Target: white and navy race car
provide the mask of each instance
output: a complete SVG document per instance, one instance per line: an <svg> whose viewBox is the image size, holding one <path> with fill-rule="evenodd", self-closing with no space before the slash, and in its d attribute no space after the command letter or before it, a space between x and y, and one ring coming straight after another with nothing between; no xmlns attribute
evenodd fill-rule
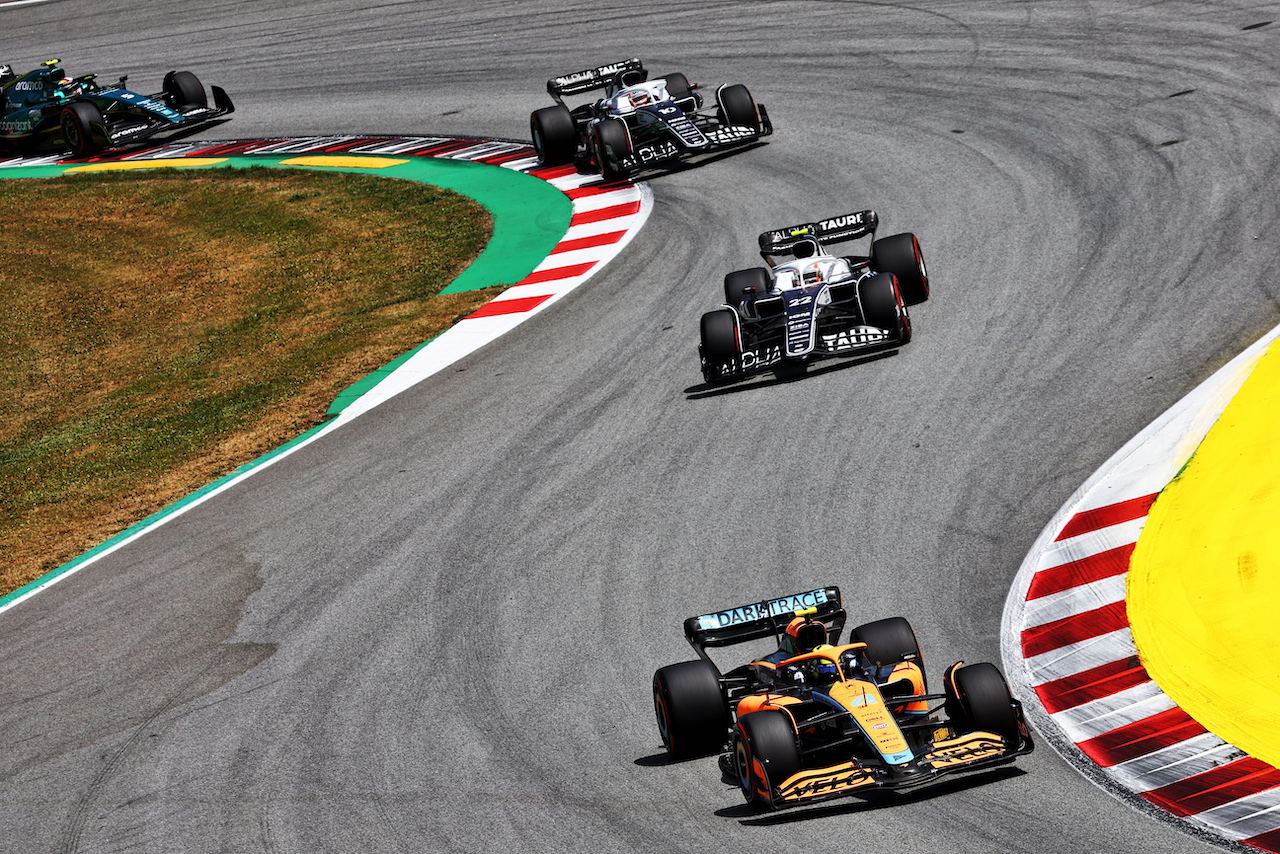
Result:
<svg viewBox="0 0 1280 854"><path fill-rule="evenodd" d="M774 130L763 105L757 104L744 84L721 85L716 91L714 106L705 107L698 83L690 83L683 73L672 73L650 80L640 60L634 58L548 80L547 88L556 105L535 110L531 116L531 137L539 160L546 166L568 165L580 159L594 165L607 181L622 180L638 169L685 156L755 142ZM605 97L571 109L565 104L564 97L590 92L605 89Z"/></svg>
<svg viewBox="0 0 1280 854"><path fill-rule="evenodd" d="M767 232L759 236L760 253L769 266L732 272L724 277L725 307L702 315L700 354L705 381L719 384L759 372L831 357L853 355L900 347L910 341L912 332L907 306L924 302L929 296L929 280L917 236L906 232L876 240L877 213L869 210ZM869 256L838 256L828 253L827 244L871 237Z"/></svg>

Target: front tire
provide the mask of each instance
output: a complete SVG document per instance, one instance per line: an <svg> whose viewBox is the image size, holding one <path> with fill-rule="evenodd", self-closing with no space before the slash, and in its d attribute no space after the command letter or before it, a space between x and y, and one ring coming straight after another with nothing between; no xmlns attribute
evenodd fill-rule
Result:
<svg viewBox="0 0 1280 854"><path fill-rule="evenodd" d="M86 101L73 101L63 108L60 119L63 143L75 159L79 159L93 155L105 148L109 139L102 113L94 104Z"/></svg>
<svg viewBox="0 0 1280 854"><path fill-rule="evenodd" d="M902 303L896 279L892 274L878 273L864 280L859 287L859 297L863 312L863 319L866 324L885 330L891 335L897 333L899 346L908 343L911 337L909 320Z"/></svg>
<svg viewBox="0 0 1280 854"><path fill-rule="evenodd" d="M196 75L188 71L170 71L164 78L162 88L168 97L169 105L172 109L180 111L189 108L207 108L207 97L203 86Z"/></svg>
<svg viewBox="0 0 1280 854"><path fill-rule="evenodd" d="M532 143L539 160L545 166L559 166L573 162L577 152L577 134L570 111L564 106L557 105L536 110L531 115L530 123Z"/></svg>
<svg viewBox="0 0 1280 854"><path fill-rule="evenodd" d="M800 770L802 766L797 737L789 716L783 712L772 710L762 710L743 716L738 722L734 732L733 753L735 776L748 804L761 809L774 809L777 805L773 800L772 789Z"/></svg>
<svg viewBox="0 0 1280 854"><path fill-rule="evenodd" d="M992 732L1002 737L1010 747L1016 745L1019 739L1019 726L1012 696L1002 674L994 664L984 662L955 668L952 675L956 702L962 712L968 730Z"/></svg>
<svg viewBox="0 0 1280 854"><path fill-rule="evenodd" d="M718 115L722 123L727 125L746 126L757 132L761 129L761 123L756 104L745 85L739 84L723 86L719 93Z"/></svg>
<svg viewBox="0 0 1280 854"><path fill-rule="evenodd" d="M718 752L725 746L731 724L731 719L726 699L720 686L718 671L706 661L698 660L666 666L656 671L653 678L653 696L659 731L668 753L673 759L686 759Z"/></svg>
<svg viewBox="0 0 1280 854"><path fill-rule="evenodd" d="M729 309L721 309L703 314L700 327L702 352L709 363L725 363L737 358L741 352L739 344L737 328L734 312Z"/></svg>
<svg viewBox="0 0 1280 854"><path fill-rule="evenodd" d="M930 293L929 278L918 240L913 233L903 233L873 241L870 257L872 267L877 271L891 273L897 277L900 290L907 305L916 305L926 301Z"/></svg>
<svg viewBox="0 0 1280 854"><path fill-rule="evenodd" d="M632 153L632 141L626 124L618 119L603 119L595 124L593 130L596 157L602 176L606 182L625 180L628 176L628 169L622 165L625 158L629 158Z"/></svg>

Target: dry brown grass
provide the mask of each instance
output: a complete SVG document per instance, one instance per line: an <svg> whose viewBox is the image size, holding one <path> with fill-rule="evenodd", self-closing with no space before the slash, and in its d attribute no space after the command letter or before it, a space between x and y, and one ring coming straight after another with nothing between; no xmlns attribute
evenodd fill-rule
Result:
<svg viewBox="0 0 1280 854"><path fill-rule="evenodd" d="M0 398L7 404L0 428L0 595L18 588L153 513L323 421L334 396L363 376L438 333L494 295L495 289L441 297L437 293L479 254L491 231L490 217L479 205L454 193L407 182L354 175L257 169L232 172L183 171L0 182Z"/></svg>

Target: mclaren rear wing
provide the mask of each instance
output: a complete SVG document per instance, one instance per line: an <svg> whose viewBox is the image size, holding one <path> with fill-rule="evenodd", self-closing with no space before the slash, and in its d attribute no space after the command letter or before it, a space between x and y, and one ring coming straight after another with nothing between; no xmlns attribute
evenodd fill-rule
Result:
<svg viewBox="0 0 1280 854"><path fill-rule="evenodd" d="M838 586L830 586L781 597L746 604L724 610L688 618L684 623L686 638L700 657L707 660L706 648L728 646L769 637L779 638L798 611L806 611L826 625L829 638L838 638L847 618Z"/></svg>
<svg viewBox="0 0 1280 854"><path fill-rule="evenodd" d="M548 93L559 103L564 95L579 94L606 87L620 71L643 70L643 65L640 59L632 58L550 79L547 84Z"/></svg>
<svg viewBox="0 0 1280 854"><path fill-rule="evenodd" d="M761 255L767 259L772 255L789 255L801 243L815 240L821 245L858 239L870 235L873 239L878 223L878 216L872 209L762 233L758 237Z"/></svg>

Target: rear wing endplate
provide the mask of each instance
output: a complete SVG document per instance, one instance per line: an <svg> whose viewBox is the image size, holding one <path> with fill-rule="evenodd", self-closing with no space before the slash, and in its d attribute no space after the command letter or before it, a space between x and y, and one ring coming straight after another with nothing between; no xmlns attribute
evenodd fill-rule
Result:
<svg viewBox="0 0 1280 854"><path fill-rule="evenodd" d="M620 71L643 70L642 62L637 57L550 79L547 84L548 93L559 102L563 95L574 95L602 88L608 85Z"/></svg>
<svg viewBox="0 0 1280 854"><path fill-rule="evenodd" d="M847 615L843 607L839 587L829 586L777 598L746 604L720 611L688 618L684 623L686 638L701 658L706 658L705 649L709 647L722 647L769 637L779 638L797 611L812 611L812 617L826 624L829 635L834 632L836 637L843 628Z"/></svg>
<svg viewBox="0 0 1280 854"><path fill-rule="evenodd" d="M878 224L878 216L872 209L762 233L759 237L760 252L764 256L789 254L802 242L815 240L821 245L858 239L869 235L873 237Z"/></svg>

